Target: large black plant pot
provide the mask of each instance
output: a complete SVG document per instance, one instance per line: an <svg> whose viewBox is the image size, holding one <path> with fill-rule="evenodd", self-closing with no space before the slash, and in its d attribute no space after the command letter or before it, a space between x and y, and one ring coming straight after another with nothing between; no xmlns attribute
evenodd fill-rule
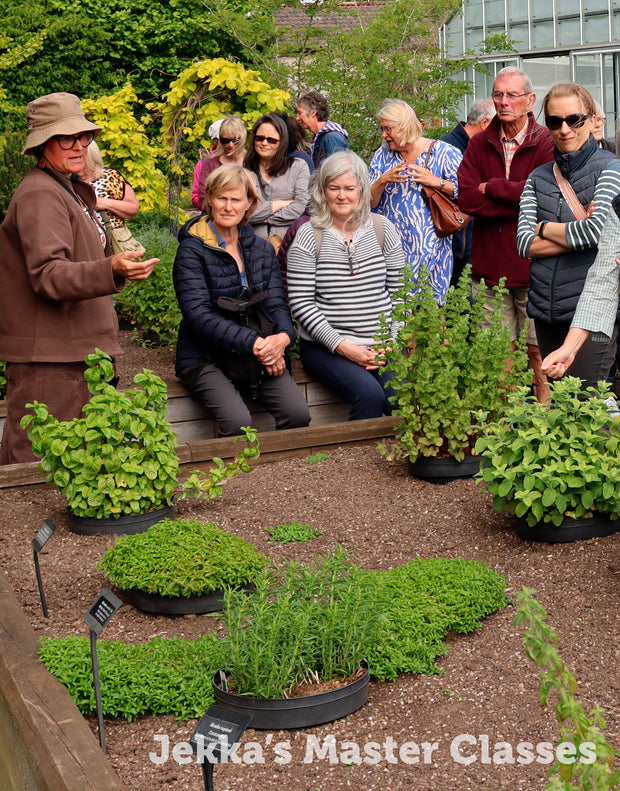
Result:
<svg viewBox="0 0 620 791"><path fill-rule="evenodd" d="M224 609L224 590L217 590L207 595L184 597L174 597L151 593L136 589L122 589L121 597L123 601L142 611L153 614L174 616L178 615L199 614L218 611ZM248 584L240 588L248 592L255 589L254 584Z"/></svg>
<svg viewBox="0 0 620 791"><path fill-rule="evenodd" d="M346 686L330 691L304 697L275 699L259 699L235 694L222 688L222 679L226 674L221 670L215 673L212 679L212 686L217 704L225 708L253 716L249 727L259 730L282 730L312 727L339 719L356 711L364 705L368 697L369 672L367 666L363 675Z"/></svg>
<svg viewBox="0 0 620 791"><path fill-rule="evenodd" d="M126 534L135 534L144 532L151 526L164 519L174 518L175 504L167 506L153 511L111 518L80 517L75 515L69 510L70 525L72 532L82 535L92 535L101 534L105 535Z"/></svg>
<svg viewBox="0 0 620 791"><path fill-rule="evenodd" d="M411 475L429 482L440 484L445 484L457 479L473 477L480 469L481 455L468 455L460 462L451 457L420 457L414 462L408 462L408 468Z"/></svg>
<svg viewBox="0 0 620 791"><path fill-rule="evenodd" d="M587 518L577 518L565 517L560 525L556 526L549 522L541 522L531 527L523 520L518 520L516 528L517 535L524 539L550 543L563 543L607 536L620 531L620 519L612 520L602 514Z"/></svg>

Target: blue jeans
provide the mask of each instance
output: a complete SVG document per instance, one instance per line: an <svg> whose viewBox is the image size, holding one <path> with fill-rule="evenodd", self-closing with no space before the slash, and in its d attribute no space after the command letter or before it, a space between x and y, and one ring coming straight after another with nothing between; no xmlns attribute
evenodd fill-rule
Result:
<svg viewBox="0 0 620 791"><path fill-rule="evenodd" d="M302 363L307 373L320 382L343 400L351 404L349 416L350 421L373 418L391 414L393 408L387 399L394 393L390 386L384 387L392 378L392 374L382 368L370 371L338 354L331 352L322 345L300 338L300 349Z"/></svg>

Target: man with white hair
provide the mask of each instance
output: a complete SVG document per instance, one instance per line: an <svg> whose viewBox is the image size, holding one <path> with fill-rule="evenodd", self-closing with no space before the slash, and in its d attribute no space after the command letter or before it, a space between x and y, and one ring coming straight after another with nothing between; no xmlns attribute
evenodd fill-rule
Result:
<svg viewBox="0 0 620 791"><path fill-rule="evenodd" d="M515 342L523 329L527 327L527 344L530 366L534 372L534 391L541 402L547 398L548 388L541 366L541 359L533 323L527 320L527 303L531 260L519 257L516 244L516 237L520 198L527 178L535 168L553 160L553 141L548 130L536 122L532 110L536 99L531 80L525 72L515 67L506 67L498 72L493 83L492 98L497 113L486 128L470 140L458 172L458 200L461 210L475 217L471 251L472 277L475 289L485 289L487 310L492 311L493 288L504 277L508 293L504 300L504 317L511 330L512 338Z"/></svg>

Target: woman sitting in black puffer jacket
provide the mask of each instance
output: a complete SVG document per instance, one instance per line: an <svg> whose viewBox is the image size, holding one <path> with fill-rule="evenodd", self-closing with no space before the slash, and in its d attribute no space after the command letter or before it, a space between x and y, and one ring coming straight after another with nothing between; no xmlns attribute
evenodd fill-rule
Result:
<svg viewBox="0 0 620 791"><path fill-rule="evenodd" d="M285 297L278 263L272 245L256 235L247 220L257 206L258 198L250 173L238 165L225 165L214 171L206 182L206 213L188 222L179 233L179 244L173 270L174 286L183 317L179 331L177 350L176 373L195 398L211 410L218 423L219 436L239 435L242 427L251 426L250 413L241 393L249 393L273 415L277 429L307 426L310 420L308 405L287 369L286 349L295 339L295 332Z"/></svg>

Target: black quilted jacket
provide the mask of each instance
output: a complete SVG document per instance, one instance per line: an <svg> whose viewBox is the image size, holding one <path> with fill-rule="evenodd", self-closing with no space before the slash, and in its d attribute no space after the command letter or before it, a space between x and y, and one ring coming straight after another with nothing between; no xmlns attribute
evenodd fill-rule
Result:
<svg viewBox="0 0 620 791"><path fill-rule="evenodd" d="M246 354L251 352L257 336L256 332L224 316L216 304L220 296L236 298L241 290L241 281L236 262L230 254L217 246L216 240L203 215L186 223L179 232L179 244L173 268L173 280L177 298L183 316L179 331L176 366L177 373L203 360L210 360L217 363L232 354ZM263 304L276 326L275 333L286 332L293 343L296 336L283 288L278 262L271 244L255 234L253 228L248 224L240 226L239 232L248 283L269 294Z"/></svg>

